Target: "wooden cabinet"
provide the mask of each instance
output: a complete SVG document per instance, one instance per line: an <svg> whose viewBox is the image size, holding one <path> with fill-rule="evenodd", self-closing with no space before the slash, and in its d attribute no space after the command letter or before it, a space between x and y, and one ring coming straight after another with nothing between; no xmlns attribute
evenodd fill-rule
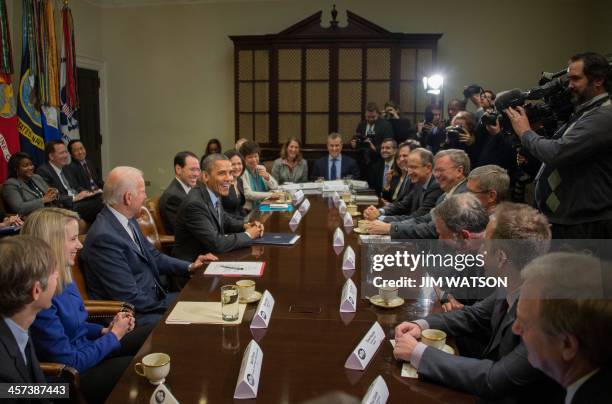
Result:
<svg viewBox="0 0 612 404"><path fill-rule="evenodd" d="M423 118L423 111L430 100L423 90L422 77L433 73L436 60L437 41L442 34L415 34L393 33L347 10L347 26L341 27L336 19L336 12L332 9L332 19L327 27L321 26L322 11L318 12L277 34L250 36L231 36L235 51L235 136L256 140L264 150L278 150L278 146L291 136L301 138L305 152L325 150L326 135L332 132L340 132L346 142L352 137L368 102L376 102L381 110L387 100L393 100L401 105L403 117L410 119L412 123Z"/></svg>

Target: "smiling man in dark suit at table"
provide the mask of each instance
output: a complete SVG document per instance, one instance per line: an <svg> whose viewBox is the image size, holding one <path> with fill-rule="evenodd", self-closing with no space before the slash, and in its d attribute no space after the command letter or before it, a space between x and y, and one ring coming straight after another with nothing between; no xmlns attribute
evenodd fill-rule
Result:
<svg viewBox="0 0 612 404"><path fill-rule="evenodd" d="M206 157L202 163L202 183L191 191L181 206L178 213L175 234L176 245L173 252L176 257L183 259L190 260L203 251L215 253L222 253L250 246L253 239L261 237L264 229L263 224L257 222L244 224L241 220L236 219L225 213L222 206L221 198L228 195L232 179L230 160L226 156L219 154L213 154Z"/></svg>
<svg viewBox="0 0 612 404"><path fill-rule="evenodd" d="M160 275L170 275L187 277L196 269L202 266L205 261L217 259L211 254L195 256L193 262L184 261L160 253L144 236L136 220L146 196L144 180L140 170L130 167L116 167L109 173L104 190L105 207L89 230L81 253L89 294L94 299L124 301L135 305L136 319L139 324L149 324L157 321L175 299L178 293L168 293L162 284Z"/></svg>
<svg viewBox="0 0 612 404"><path fill-rule="evenodd" d="M354 179L359 179L359 169L355 160L341 153L343 145L341 135L337 133L332 133L328 135L327 144L328 155L320 158L314 162L313 170L311 176L313 180L321 179L328 180L335 180L344 178L350 176Z"/></svg>
<svg viewBox="0 0 612 404"><path fill-rule="evenodd" d="M27 331L40 310L49 308L56 289L58 275L52 250L43 240L30 236L14 236L0 241L0 316L0 379L1 383L44 383L45 379L38 362L32 341Z"/></svg>
<svg viewBox="0 0 612 404"><path fill-rule="evenodd" d="M174 158L174 162L175 178L173 179L159 199L159 211L168 234L174 234L175 230L176 220L179 208L182 203L186 198L188 194L196 185L201 173L199 162L197 157L194 153L187 151L183 151L176 154Z"/></svg>

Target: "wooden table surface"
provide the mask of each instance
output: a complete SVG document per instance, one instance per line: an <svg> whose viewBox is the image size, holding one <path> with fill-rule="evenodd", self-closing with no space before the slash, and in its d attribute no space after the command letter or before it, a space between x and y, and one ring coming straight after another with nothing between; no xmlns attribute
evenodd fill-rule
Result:
<svg viewBox="0 0 612 404"><path fill-rule="evenodd" d="M150 352L165 352L171 356L171 371L165 382L180 403L226 403L230 402L299 403L333 393L342 392L361 400L370 384L378 375L382 375L390 390L389 403L474 403L474 396L420 380L400 377L401 363L393 358L391 345L386 339L364 372L345 369L344 364L348 356L375 321L379 322L388 337L392 338L395 325L402 321L419 318L436 309L428 302L409 301L399 308L389 310L374 307L360 295L356 313L339 313L341 290L346 278L341 269L342 254L336 255L332 248L333 231L342 224L337 209L331 207L330 200L310 195L311 207L295 232L302 238L292 247L259 246L224 254L222 260L261 260L267 263L262 278L255 278L257 291L269 290L275 299L275 305L268 328L255 334L248 328L257 304L248 305L241 325L234 326L212 325L166 325L163 320L158 324L117 384L107 403L148 403L154 387L134 372L133 365ZM234 400L233 395L244 350L253 337L257 340L264 354L257 400ZM220 301L220 285L235 283L239 278L205 277L202 272L192 277L180 294L178 300L189 301ZM266 231L289 232L290 213L277 212L264 216ZM345 232L345 244L353 247L357 257L357 269L351 277L359 289L360 285L358 234Z"/></svg>

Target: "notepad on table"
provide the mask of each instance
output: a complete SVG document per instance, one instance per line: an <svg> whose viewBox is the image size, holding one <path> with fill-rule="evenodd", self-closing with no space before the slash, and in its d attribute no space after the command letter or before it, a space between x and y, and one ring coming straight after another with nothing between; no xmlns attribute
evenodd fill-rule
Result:
<svg viewBox="0 0 612 404"><path fill-rule="evenodd" d="M204 275L225 276L262 276L265 268L265 262L259 261L229 262L223 262L218 261L210 263L204 272Z"/></svg>

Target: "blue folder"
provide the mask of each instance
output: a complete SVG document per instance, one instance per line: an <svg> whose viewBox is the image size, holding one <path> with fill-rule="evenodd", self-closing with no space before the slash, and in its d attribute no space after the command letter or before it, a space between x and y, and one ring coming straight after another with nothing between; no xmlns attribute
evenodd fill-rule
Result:
<svg viewBox="0 0 612 404"><path fill-rule="evenodd" d="M300 237L300 236L293 233L264 233L264 236L253 240L253 244L277 245L288 246L295 244Z"/></svg>

